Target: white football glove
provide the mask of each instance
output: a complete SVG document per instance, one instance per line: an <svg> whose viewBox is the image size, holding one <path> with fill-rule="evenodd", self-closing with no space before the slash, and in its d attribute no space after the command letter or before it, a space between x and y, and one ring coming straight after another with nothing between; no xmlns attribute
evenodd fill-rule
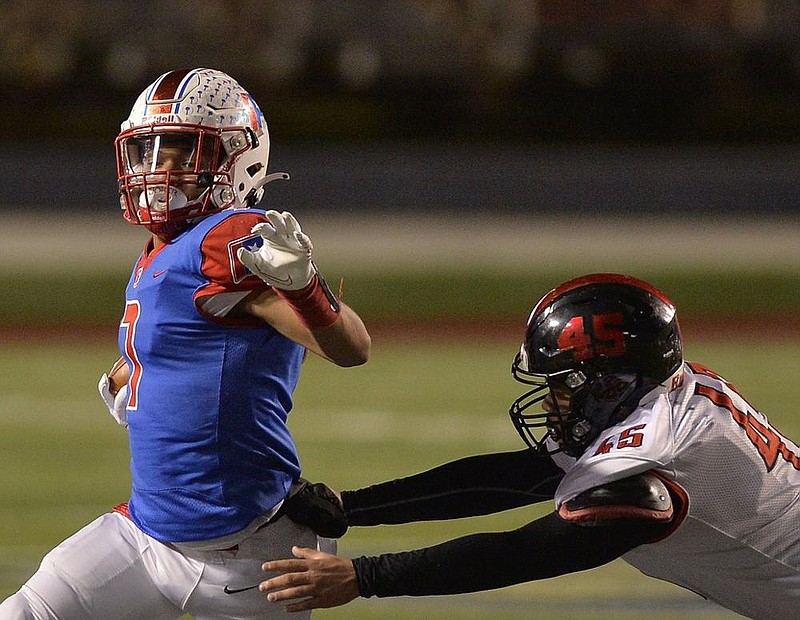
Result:
<svg viewBox="0 0 800 620"><path fill-rule="evenodd" d="M281 213L271 210L266 212L270 223L259 223L252 228L251 232L261 235L264 244L254 252L241 247L237 253L239 260L254 274L273 287L285 290L297 290L305 288L311 281L316 271L312 262L313 245L309 237L302 232L299 224L291 213L285 211Z"/></svg>
<svg viewBox="0 0 800 620"><path fill-rule="evenodd" d="M110 389L110 382L107 374L103 372L98 384L98 390L112 417L116 420L118 424L126 428L128 427L126 416L126 412L128 388L127 384L123 385L119 390L116 395L111 394Z"/></svg>

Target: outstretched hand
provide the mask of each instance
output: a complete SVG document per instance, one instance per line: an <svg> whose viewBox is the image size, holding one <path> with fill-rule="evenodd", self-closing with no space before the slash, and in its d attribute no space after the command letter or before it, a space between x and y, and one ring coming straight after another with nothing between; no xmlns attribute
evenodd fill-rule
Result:
<svg viewBox="0 0 800 620"><path fill-rule="evenodd" d="M311 281L315 272L312 261L313 245L309 237L303 233L299 224L292 214L287 211L281 213L270 209L266 214L269 221L257 224L250 231L262 237L262 246L254 251L239 247L237 254L238 258L250 271L275 288L287 290L298 290L306 287Z"/></svg>
<svg viewBox="0 0 800 620"><path fill-rule="evenodd" d="M346 604L359 596L358 586L354 567L350 559L306 548L294 546L292 552L296 559L284 559L265 562L261 568L267 572L280 573L260 583L259 590L267 595L269 602L294 601L286 606L287 611L294 612L304 611L316 608L328 608Z"/></svg>

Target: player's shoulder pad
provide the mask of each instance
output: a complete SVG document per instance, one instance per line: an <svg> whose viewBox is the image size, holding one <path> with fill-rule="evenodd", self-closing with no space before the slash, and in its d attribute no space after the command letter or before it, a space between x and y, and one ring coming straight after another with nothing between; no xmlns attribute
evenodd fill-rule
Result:
<svg viewBox="0 0 800 620"><path fill-rule="evenodd" d="M673 503L669 492L664 482L651 472L645 472L633 476L601 485L585 491L560 506L559 515L565 520L585 525L595 525L610 521L625 520L668 521L672 519L674 512Z"/></svg>
<svg viewBox="0 0 800 620"><path fill-rule="evenodd" d="M261 242L261 236L251 232L252 226L267 221L263 212L255 209L246 209L236 210L230 209L209 216L209 227L205 232L200 244L201 264L200 270L210 282L216 283L228 289L232 287L241 289L254 288L263 288L267 286L244 266L238 258L237 252L240 247L250 247Z"/></svg>

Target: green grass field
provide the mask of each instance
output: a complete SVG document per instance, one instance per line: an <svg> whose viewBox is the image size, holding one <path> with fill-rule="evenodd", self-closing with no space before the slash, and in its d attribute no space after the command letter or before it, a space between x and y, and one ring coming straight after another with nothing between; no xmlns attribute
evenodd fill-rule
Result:
<svg viewBox="0 0 800 620"><path fill-rule="evenodd" d="M306 362L291 421L308 478L324 480L339 488L351 488L418 471L455 457L477 452L517 449L523 445L506 417L506 407L520 392L509 373L510 361L518 343L508 336L493 342L440 341L407 345L394 341L376 342L371 363L355 369L339 369L313 357ZM5 343L0 352L0 559L0 599L11 593L34 571L42 555L69 534L126 497L129 480L126 435L108 415L95 390L96 378L116 356L114 344L85 346L50 344ZM621 562L587 573L475 595L413 599L357 601L343 608L318 612L318 619L469 619L566 618L581 620L606 618L667 620L673 618L716 620L735 617L675 587L645 578ZM762 348L720 341L690 343L688 357L702 360L727 376L789 436L800 437L800 421L791 415L800 399L800 384L795 380L800 358L796 342ZM340 553L347 555L397 550L434 543L462 533L516 527L550 506L535 510L521 509L498 515L449 522L352 530L341 542Z"/></svg>

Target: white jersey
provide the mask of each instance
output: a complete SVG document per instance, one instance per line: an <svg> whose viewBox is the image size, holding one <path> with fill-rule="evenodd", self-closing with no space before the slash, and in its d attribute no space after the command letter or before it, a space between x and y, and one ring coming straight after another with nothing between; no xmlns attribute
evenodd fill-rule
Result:
<svg viewBox="0 0 800 620"><path fill-rule="evenodd" d="M647 575L683 586L729 609L749 617L761 619L790 618L800 616L800 448L769 425L765 416L756 410L725 380L698 364L686 363L670 391L663 387L645 397L631 416L621 423L603 432L578 460L559 453L552 458L567 472L555 496L557 508L583 491L608 482L650 470L659 475L673 492L685 498L683 512L677 515L675 528L663 540L634 549L622 557Z"/></svg>

